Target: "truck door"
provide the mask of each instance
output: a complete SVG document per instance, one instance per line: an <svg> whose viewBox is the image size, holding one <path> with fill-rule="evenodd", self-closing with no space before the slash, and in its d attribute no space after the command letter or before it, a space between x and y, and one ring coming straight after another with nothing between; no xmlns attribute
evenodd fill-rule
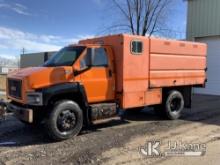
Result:
<svg viewBox="0 0 220 165"><path fill-rule="evenodd" d="M80 69L83 70L84 68L88 68L80 75L80 79L84 86L87 94L88 100L90 103L95 102L107 101L114 100L115 96L115 75L113 72L114 68L113 67L113 59L111 49L108 47L94 47L92 48L87 48L87 52L80 60ZM92 60L89 63L88 60ZM88 64L92 66L87 66Z"/></svg>

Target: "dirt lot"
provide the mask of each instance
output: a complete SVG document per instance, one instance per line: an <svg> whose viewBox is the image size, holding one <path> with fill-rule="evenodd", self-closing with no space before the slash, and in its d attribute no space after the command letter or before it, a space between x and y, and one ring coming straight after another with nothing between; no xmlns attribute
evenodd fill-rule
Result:
<svg viewBox="0 0 220 165"><path fill-rule="evenodd" d="M42 133L40 128L32 128L24 125L10 116L8 117L6 121L0 124L0 148L0 164L85 164L168 164L204 164L208 165L215 164L219 164L220 160L220 97L214 96L193 96L193 108L190 110L185 110L183 116L180 120L174 121L163 120L156 116L152 110L146 111L136 114L130 112L126 114L126 121L120 121L119 118L115 118L107 122L100 124L98 124L88 131L82 131L81 135L66 141L55 143L50 142ZM168 140L177 140L192 143L202 143L206 144L206 154L202 157L169 157L149 158L140 154L139 149L140 146L144 146L146 141L156 139L162 142L162 146L163 148ZM7 144L4 147L3 143Z"/></svg>

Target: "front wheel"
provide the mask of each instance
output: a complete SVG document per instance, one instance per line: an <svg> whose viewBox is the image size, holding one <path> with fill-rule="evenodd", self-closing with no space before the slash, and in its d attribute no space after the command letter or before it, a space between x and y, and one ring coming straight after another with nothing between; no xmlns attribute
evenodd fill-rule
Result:
<svg viewBox="0 0 220 165"><path fill-rule="evenodd" d="M70 100L64 100L56 103L53 109L49 115L45 122L45 126L47 133L51 139L58 141L67 139L73 136L74 136L78 135L82 128L83 124L83 115L82 111L78 105L78 104Z"/></svg>
<svg viewBox="0 0 220 165"><path fill-rule="evenodd" d="M169 91L165 99L164 100L163 104L155 107L155 112L160 115L166 116L168 119L175 120L179 118L180 118L182 112L184 108L184 100L183 96L180 91L175 90Z"/></svg>

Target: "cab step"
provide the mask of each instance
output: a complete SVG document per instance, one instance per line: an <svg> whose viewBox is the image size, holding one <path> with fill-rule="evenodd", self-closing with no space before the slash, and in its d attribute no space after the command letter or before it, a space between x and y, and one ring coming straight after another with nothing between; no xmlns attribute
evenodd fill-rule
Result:
<svg viewBox="0 0 220 165"><path fill-rule="evenodd" d="M92 121L103 119L104 119L117 116L117 104L115 103L101 103L99 104L94 104L90 105L91 109L91 113Z"/></svg>

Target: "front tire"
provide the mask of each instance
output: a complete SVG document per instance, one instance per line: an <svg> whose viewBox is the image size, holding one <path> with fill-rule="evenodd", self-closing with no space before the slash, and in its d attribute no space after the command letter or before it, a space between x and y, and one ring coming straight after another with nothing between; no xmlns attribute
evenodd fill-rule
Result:
<svg viewBox="0 0 220 165"><path fill-rule="evenodd" d="M52 140L59 141L68 139L71 137L78 135L82 128L83 124L83 113L78 104L73 101L69 100L64 100L56 103L53 109L49 114L45 122L46 133L47 133Z"/></svg>

